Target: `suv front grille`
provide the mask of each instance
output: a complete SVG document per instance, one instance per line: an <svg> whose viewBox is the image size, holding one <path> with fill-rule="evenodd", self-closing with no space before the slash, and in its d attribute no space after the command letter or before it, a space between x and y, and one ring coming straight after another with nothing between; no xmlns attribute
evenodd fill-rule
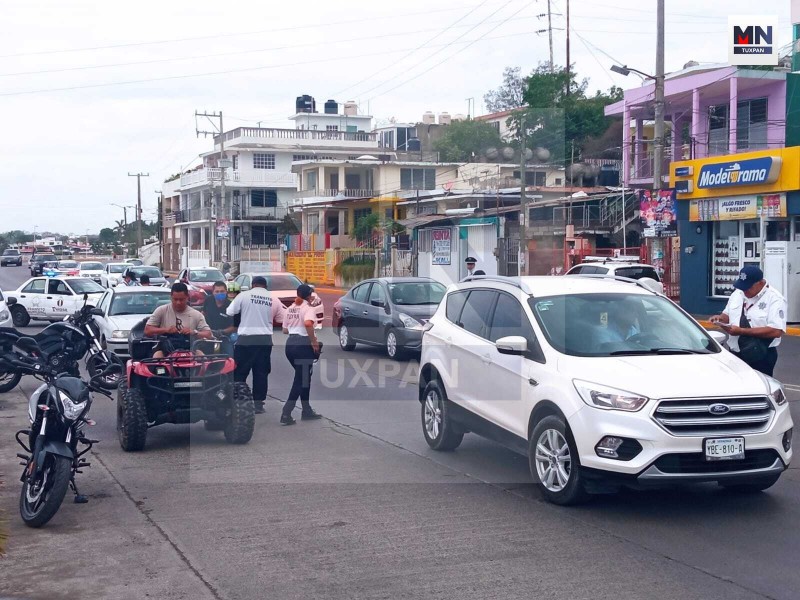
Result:
<svg viewBox="0 0 800 600"><path fill-rule="evenodd" d="M745 458L741 460L733 460L707 461L703 453L670 454L661 456L654 464L661 472L671 474L685 474L731 472L765 469L771 466L779 456L774 449L759 449L757 450L745 450Z"/></svg>
<svg viewBox="0 0 800 600"><path fill-rule="evenodd" d="M679 399L664 400L660 401L652 417L665 429L672 434L686 436L739 434L763 432L768 427L774 412L769 398L765 396L748 397ZM730 410L724 414L713 414L708 408L718 404L726 405Z"/></svg>

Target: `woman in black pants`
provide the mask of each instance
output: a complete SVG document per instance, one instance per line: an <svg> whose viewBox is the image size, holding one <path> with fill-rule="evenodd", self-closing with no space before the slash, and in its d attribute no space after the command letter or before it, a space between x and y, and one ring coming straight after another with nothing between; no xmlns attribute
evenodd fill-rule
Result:
<svg viewBox="0 0 800 600"><path fill-rule="evenodd" d="M287 309L283 324L283 331L289 334L286 346L286 355L294 370L294 380L288 399L284 405L280 421L281 425L292 425L297 423L291 414L299 397L302 407L301 419L306 420L318 419L322 417L312 409L309 402L311 381L312 367L314 361L319 355L320 345L315 335L314 326L316 319L316 312L309 302L314 290L309 286L304 284L297 287L297 296L293 305Z"/></svg>

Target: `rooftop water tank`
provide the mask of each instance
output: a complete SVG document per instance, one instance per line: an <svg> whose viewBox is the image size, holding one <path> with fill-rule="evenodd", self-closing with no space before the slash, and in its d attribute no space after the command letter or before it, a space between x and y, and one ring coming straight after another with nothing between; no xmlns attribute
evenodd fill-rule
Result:
<svg viewBox="0 0 800 600"><path fill-rule="evenodd" d="M324 107L324 114L338 114L338 104L334 99L330 99L325 102Z"/></svg>
<svg viewBox="0 0 800 600"><path fill-rule="evenodd" d="M344 116L356 116L358 113L358 107L357 103L351 100L344 103Z"/></svg>
<svg viewBox="0 0 800 600"><path fill-rule="evenodd" d="M421 151L421 141L417 138L409 138L407 142L407 147L408 151L413 152L417 152Z"/></svg>
<svg viewBox="0 0 800 600"><path fill-rule="evenodd" d="M304 95L296 97L296 113L309 113L316 112L316 106L315 101L313 97L309 95Z"/></svg>
<svg viewBox="0 0 800 600"><path fill-rule="evenodd" d="M431 124L435 124L435 114L431 111L425 111L427 112L423 113L422 119L422 123L430 125Z"/></svg>
<svg viewBox="0 0 800 600"><path fill-rule="evenodd" d="M447 125L451 124L451 115L447 112L443 112L439 114L439 124L442 125Z"/></svg>

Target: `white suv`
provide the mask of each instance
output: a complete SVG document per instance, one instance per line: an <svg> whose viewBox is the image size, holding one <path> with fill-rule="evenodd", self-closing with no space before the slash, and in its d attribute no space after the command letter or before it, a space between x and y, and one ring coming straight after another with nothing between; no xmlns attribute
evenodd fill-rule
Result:
<svg viewBox="0 0 800 600"><path fill-rule="evenodd" d="M434 450L454 450L467 432L476 432L528 456L530 471L548 501L569 505L586 499L589 494L615 492L622 486L643 487L677 482L710 481L738 491L758 491L773 485L790 463L793 422L781 383L755 371L719 345L719 341L671 301L641 286L609 278L555 277L487 278L451 285L423 334L419 389L424 437Z"/></svg>
<svg viewBox="0 0 800 600"><path fill-rule="evenodd" d="M602 258L594 259L587 257L586 261L569 269L565 275L609 275L642 281L648 288L659 293L663 293L663 284L655 267L646 264L642 264L628 258Z"/></svg>

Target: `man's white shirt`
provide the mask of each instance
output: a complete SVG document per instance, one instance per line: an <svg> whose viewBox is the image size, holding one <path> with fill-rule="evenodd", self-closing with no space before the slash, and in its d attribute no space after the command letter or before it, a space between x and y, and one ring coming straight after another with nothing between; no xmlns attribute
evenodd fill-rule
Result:
<svg viewBox="0 0 800 600"><path fill-rule="evenodd" d="M752 328L763 327L771 327L786 332L787 324L787 303L784 297L775 289L767 285L759 294L749 300L741 290L736 290L730 297L723 313L728 315L730 325L739 326L743 310ZM728 344L732 351L739 351L738 336L730 336ZM781 342L781 338L776 338L770 343L770 347L777 347Z"/></svg>

